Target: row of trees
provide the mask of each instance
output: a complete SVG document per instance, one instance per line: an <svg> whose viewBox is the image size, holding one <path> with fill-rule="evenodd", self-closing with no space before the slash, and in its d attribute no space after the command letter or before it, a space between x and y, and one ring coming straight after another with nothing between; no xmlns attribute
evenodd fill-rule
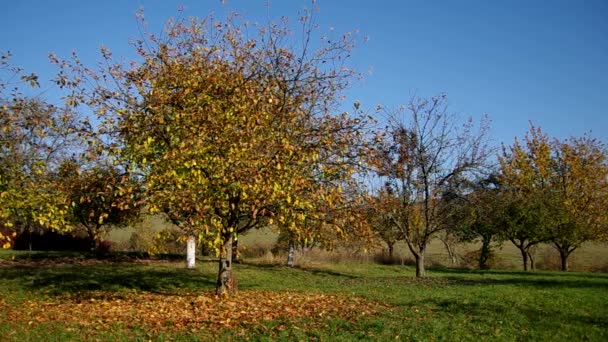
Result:
<svg viewBox="0 0 608 342"><path fill-rule="evenodd" d="M452 255L450 242L482 242L479 254L479 268L487 268L493 245L509 241L520 250L524 269L535 268L531 249L541 243L552 243L560 254L562 270L568 271L568 256L587 241L605 241L608 237L608 217L605 209L608 204L608 168L606 147L601 141L587 136L552 140L539 128L532 125L523 142L517 140L510 146L503 146L495 164L488 162L489 151L483 142L484 128L471 136L470 124L464 125L461 133L450 125L454 122L444 110L444 99L440 97L429 100L415 100L409 104L406 124L396 124L392 115L388 133L388 139L384 139L373 165L383 181L370 200L372 227L391 251L396 242L404 240L416 260L417 275L424 276L424 255L426 247L432 238L440 237Z"/></svg>
<svg viewBox="0 0 608 342"><path fill-rule="evenodd" d="M542 241L553 241L566 257L583 242L606 235L606 215L601 211L607 197L605 147L596 140L585 138L549 143L539 130L533 127L524 146L503 147L498 170L492 170L487 120L477 124L470 120L462 124L448 110L444 94L428 99L415 97L402 109L383 112L388 121L385 129L372 129L372 118L364 114L356 103L352 113L340 112L340 95L357 74L345 65L354 43L354 36L317 37L310 12L300 18L303 36L294 43L286 21L279 25L255 26L233 15L222 21L212 18L171 21L161 37L146 33L134 45L138 58L128 64L114 59L109 49L101 48L103 61L94 69L83 64L76 55L66 61L51 55L51 61L60 68L55 81L66 93L64 106L52 106L40 99L23 95L14 82L28 82L37 85L37 78L10 67L7 56L3 57L1 90L0 214L5 242L15 230L48 229L62 231L85 230L94 245L105 228L129 224L143 212L162 215L180 229L192 252L197 239L216 248L219 258L217 293L224 295L237 290L232 270L233 246L238 235L261 226L273 227L295 245L333 247L338 239L374 240L380 237L391 246L403 239L416 259L417 276L424 276L424 256L429 241L441 233L469 240L481 238L485 250L498 235L519 244L525 261L531 246ZM372 176L374 186L362 186L364 178Z"/></svg>

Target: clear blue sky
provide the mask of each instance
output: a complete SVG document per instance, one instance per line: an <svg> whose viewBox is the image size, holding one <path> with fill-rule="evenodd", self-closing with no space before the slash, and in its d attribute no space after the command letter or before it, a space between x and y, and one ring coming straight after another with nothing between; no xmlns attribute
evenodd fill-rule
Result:
<svg viewBox="0 0 608 342"><path fill-rule="evenodd" d="M379 104L394 106L407 102L412 91L424 96L447 92L452 111L475 117L488 114L492 120L492 133L496 142L512 142L515 136L522 136L527 131L529 119L552 136L565 137L592 131L593 136L608 142L608 0L528 1L405 1L319 0L316 5L320 8L317 18L323 31L333 27L338 33L356 29L370 40L356 48L352 62L366 76L348 91L349 103L357 100L370 109ZM202 17L212 12L220 15L231 9L241 12L250 20L264 22L268 15L274 19L284 15L295 18L299 9L311 5L307 0L272 0L268 9L266 0L228 0L225 6L218 0L177 1L114 0L98 1L58 0L54 1L5 0L0 3L0 50L12 50L15 64L39 73L46 80L56 71L48 64L46 55L52 51L65 58L75 49L87 64L98 62L98 47L102 44L110 48L117 56L134 57L127 42L139 35L133 14L143 5L152 30L160 31L161 25L167 18L179 14L176 10L181 4L187 8L184 14Z"/></svg>

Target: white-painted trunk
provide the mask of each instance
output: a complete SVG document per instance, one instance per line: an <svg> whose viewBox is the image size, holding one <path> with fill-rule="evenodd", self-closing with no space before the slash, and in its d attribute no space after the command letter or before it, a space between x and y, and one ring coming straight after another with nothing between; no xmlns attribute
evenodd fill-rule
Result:
<svg viewBox="0 0 608 342"><path fill-rule="evenodd" d="M195 268L195 256L196 248L195 237L191 236L189 236L187 240L187 252L186 250L187 256L186 255L187 261L187 269L191 269Z"/></svg>
<svg viewBox="0 0 608 342"><path fill-rule="evenodd" d="M295 261L294 263L295 251L295 245L292 240L289 243L288 257L288 261L287 263L289 267L294 267Z"/></svg>

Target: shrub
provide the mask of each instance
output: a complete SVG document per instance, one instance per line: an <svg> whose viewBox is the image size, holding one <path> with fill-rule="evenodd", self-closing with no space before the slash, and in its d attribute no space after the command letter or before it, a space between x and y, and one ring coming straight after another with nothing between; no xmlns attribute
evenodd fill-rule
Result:
<svg viewBox="0 0 608 342"><path fill-rule="evenodd" d="M172 228L166 228L158 232L152 229L138 226L129 239L129 250L137 252L146 252L152 254L181 254L185 253L185 243L183 240L183 235L179 230Z"/></svg>

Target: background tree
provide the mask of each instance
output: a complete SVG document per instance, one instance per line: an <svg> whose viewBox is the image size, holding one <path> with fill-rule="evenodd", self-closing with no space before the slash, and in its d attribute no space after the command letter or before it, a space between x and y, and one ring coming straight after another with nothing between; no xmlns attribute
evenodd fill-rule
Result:
<svg viewBox="0 0 608 342"><path fill-rule="evenodd" d="M523 145L516 139L513 145L507 149L504 145L499 160L501 170L500 177L505 201L504 229L502 234L504 238L510 240L521 252L523 264L523 269L527 272L529 260L530 266L534 270L533 256L531 252L531 248L541 243L549 241L551 237L551 226L553 222L551 216L551 201L553 197L551 186L552 166L551 146L548 138L540 129L532 125L524 139L525 145Z"/></svg>
<svg viewBox="0 0 608 342"><path fill-rule="evenodd" d="M427 245L432 238L445 227L443 223L443 194L457 182L472 176L485 167L488 150L486 140L487 126L485 120L476 133L471 119L462 126L458 127L456 117L447 111L447 102L445 94L427 99L414 97L406 108L389 114L389 124L385 135L381 136L375 164L378 173L394 191L398 205L388 207L390 220L404 233L406 243L416 260L416 276L421 277L425 276L424 259Z"/></svg>
<svg viewBox="0 0 608 342"><path fill-rule="evenodd" d="M88 237L91 242L91 249L97 249L102 238L112 229L118 227L124 227L135 222L141 211L139 192L125 192L138 188L134 186L120 186L129 182L123 178L129 177L118 169L112 166L101 164L82 170L76 161L68 160L61 165L58 172L59 181L67 195L69 206L69 223L75 226L75 231L83 231Z"/></svg>
<svg viewBox="0 0 608 342"><path fill-rule="evenodd" d="M579 138L571 138L564 141L554 140L552 145L553 153L553 175L551 179L551 196L553 208L551 218L555 223L551 225L553 229L551 233L553 243L560 255L562 271L568 271L568 257L585 242L595 240L600 240L605 237L608 224L606 209L608 205L608 165L606 161L606 148L601 142L587 136Z"/></svg>
<svg viewBox="0 0 608 342"><path fill-rule="evenodd" d="M489 263L493 254L492 247L492 243L498 239L503 229L505 214L505 205L498 180L495 175L491 175L480 180L468 183L464 192L458 196L450 203L452 214L447 217L448 230L462 242L467 242L480 241L481 245L478 258L478 265L479 269L487 269L491 266Z"/></svg>
<svg viewBox="0 0 608 342"><path fill-rule="evenodd" d="M52 175L60 163L72 153L74 139L79 129L78 120L73 111L51 105L37 98L24 96L19 89L25 82L34 87L38 86L37 78L34 74L26 75L18 68L10 67L10 53L2 53L0 58L0 219L4 227L4 231L23 232L46 229L61 230L68 230L69 226L66 222L68 205L65 196L59 191Z"/></svg>
<svg viewBox="0 0 608 342"><path fill-rule="evenodd" d="M142 176L151 213L171 208L171 212L188 214L178 219L202 234L213 237L220 256L217 289L218 295L235 292L231 263L232 243L235 232L254 228L261 220L292 231L298 231L308 216L314 215L319 202L338 203L345 189L333 185L353 175L365 120L345 113L336 115L337 97L354 73L343 65L353 42L350 35L324 41L319 50L311 51L313 23L307 14L301 19L305 34L301 48L293 50L287 42L290 34L285 24L258 28L259 35L254 39L243 34L253 29L233 16L224 21L191 19L169 23L162 39L150 34L134 44L141 61L126 65L114 62L108 49L101 50L107 67L97 71L86 68L76 58L69 61L54 60L63 68L56 81L72 90L68 98L76 104L89 104L105 123L106 132L115 132L113 143L107 146L113 158ZM311 187L320 196L310 197Z"/></svg>
<svg viewBox="0 0 608 342"><path fill-rule="evenodd" d="M395 201L396 198L391 186L387 184L384 188L380 189L376 195L369 200L370 204L367 219L373 231L382 242L386 244L390 260L393 260L394 254L394 248L396 243L405 239L404 233L398 226L394 224L391 218L390 211L386 210L387 206L396 205Z"/></svg>

